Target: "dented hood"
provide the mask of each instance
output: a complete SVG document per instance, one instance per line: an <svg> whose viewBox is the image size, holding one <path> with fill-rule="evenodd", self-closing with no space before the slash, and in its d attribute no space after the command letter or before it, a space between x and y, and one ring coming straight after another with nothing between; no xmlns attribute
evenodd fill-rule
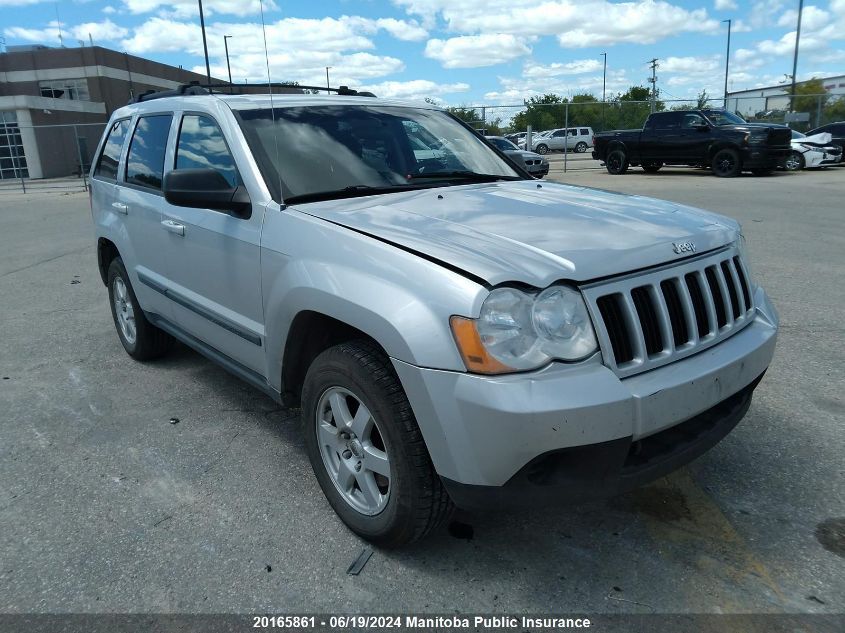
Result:
<svg viewBox="0 0 845 633"><path fill-rule="evenodd" d="M691 255L689 251L675 252L675 243L693 242L697 253L723 246L739 238L739 224L727 217L669 202L645 197L619 194L598 189L527 180L464 185L294 205L289 208L306 213L395 244L476 276L493 285L514 280L542 288L557 280L585 281L666 263Z"/></svg>

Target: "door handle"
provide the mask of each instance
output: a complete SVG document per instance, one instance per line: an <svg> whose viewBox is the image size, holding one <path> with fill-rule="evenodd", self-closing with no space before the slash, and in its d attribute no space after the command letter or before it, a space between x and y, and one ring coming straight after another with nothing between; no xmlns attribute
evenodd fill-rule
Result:
<svg viewBox="0 0 845 633"><path fill-rule="evenodd" d="M124 215L128 214L128 205L118 202L112 203L112 208L119 213L124 214Z"/></svg>
<svg viewBox="0 0 845 633"><path fill-rule="evenodd" d="M170 219L161 221L161 225L168 231L181 236L185 236L185 226Z"/></svg>

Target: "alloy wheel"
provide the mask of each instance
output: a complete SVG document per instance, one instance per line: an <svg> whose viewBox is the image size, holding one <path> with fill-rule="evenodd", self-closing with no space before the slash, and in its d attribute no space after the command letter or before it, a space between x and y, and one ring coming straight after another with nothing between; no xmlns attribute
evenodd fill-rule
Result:
<svg viewBox="0 0 845 633"><path fill-rule="evenodd" d="M136 341L137 332L134 309L124 280L120 277L115 277L113 284L113 298L115 313L119 327L124 338L130 345L134 345Z"/></svg>

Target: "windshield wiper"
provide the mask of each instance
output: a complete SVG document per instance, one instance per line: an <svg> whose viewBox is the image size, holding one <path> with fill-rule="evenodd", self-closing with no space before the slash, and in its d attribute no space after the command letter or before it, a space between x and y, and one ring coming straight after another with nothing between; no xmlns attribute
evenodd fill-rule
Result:
<svg viewBox="0 0 845 633"><path fill-rule="evenodd" d="M417 188L414 185L404 184L377 186L358 184L349 186L339 189L314 192L307 193L291 196L284 199L285 204L304 203L324 200L348 198L394 192Z"/></svg>
<svg viewBox="0 0 845 633"><path fill-rule="evenodd" d="M493 174L486 174L474 172L466 170L455 170L451 171L435 172L416 174L408 176L408 180L435 179L450 179L471 180L479 182L490 182L498 180L520 180L519 176L508 176Z"/></svg>

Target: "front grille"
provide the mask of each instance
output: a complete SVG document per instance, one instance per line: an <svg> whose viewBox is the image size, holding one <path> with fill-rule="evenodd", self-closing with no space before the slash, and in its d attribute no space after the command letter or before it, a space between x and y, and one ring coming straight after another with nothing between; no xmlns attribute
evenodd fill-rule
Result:
<svg viewBox="0 0 845 633"><path fill-rule="evenodd" d="M718 342L738 331L752 320L754 308L746 271L740 257L731 249L724 249L717 253L692 259L677 266L584 287L584 293L595 323L606 364L620 376L626 376L657 367L692 354Z"/></svg>

